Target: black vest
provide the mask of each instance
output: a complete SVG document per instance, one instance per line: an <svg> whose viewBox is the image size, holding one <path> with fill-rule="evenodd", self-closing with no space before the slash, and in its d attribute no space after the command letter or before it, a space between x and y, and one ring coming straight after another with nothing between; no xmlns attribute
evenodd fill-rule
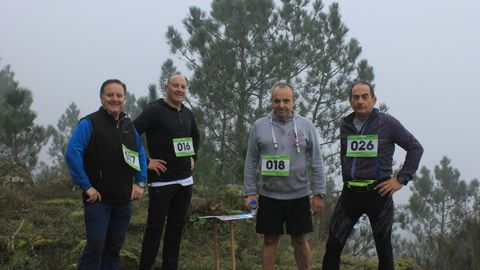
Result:
<svg viewBox="0 0 480 270"><path fill-rule="evenodd" d="M128 148L138 152L135 134L134 127L130 119L123 113L120 116L119 120L115 121L113 117L102 108L97 111L85 117L92 125L93 129L92 136L86 149L85 148L84 161L85 170L90 179L92 186L102 195L102 202L116 202L127 201L131 199L131 195L133 179L137 171L129 166L124 160L122 148L122 144Z"/></svg>

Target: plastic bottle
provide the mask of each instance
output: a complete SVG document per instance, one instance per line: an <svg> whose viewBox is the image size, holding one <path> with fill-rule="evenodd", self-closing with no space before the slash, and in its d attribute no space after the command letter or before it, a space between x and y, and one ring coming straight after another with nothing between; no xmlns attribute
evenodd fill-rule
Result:
<svg viewBox="0 0 480 270"><path fill-rule="evenodd" d="M254 215L256 214L258 205L256 200L255 199L251 199L248 205L248 206L250 210L249 214Z"/></svg>

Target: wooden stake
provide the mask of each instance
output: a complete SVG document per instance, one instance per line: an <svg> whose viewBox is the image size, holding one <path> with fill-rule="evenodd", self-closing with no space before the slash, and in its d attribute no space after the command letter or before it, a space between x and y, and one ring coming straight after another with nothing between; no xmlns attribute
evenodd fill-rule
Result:
<svg viewBox="0 0 480 270"><path fill-rule="evenodd" d="M218 236L217 221L215 220L213 221L214 231L214 250L215 260L216 270L220 270L220 262L219 251Z"/></svg>
<svg viewBox="0 0 480 270"><path fill-rule="evenodd" d="M232 265L232 270L235 270L236 268L236 261L235 248L234 231L234 225L233 221L229 221L230 229L230 241L231 247Z"/></svg>

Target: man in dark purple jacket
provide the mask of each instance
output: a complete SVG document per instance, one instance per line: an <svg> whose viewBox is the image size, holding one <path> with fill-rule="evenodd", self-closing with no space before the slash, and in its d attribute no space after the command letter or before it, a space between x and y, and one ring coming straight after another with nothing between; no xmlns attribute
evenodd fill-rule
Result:
<svg viewBox="0 0 480 270"><path fill-rule="evenodd" d="M376 101L373 88L369 82L360 80L355 82L350 89L349 102L354 112L343 119L340 130L341 146L341 161L344 186L332 216L323 264L323 270L339 269L341 252L353 227L362 214L366 214L369 218L372 229L379 261L378 269L387 270L394 268L391 238L394 208L392 195L399 190L411 180L418 167L423 151L421 144L397 119L374 108ZM397 176L393 176L392 166L395 143L403 148L407 153L402 167Z"/></svg>

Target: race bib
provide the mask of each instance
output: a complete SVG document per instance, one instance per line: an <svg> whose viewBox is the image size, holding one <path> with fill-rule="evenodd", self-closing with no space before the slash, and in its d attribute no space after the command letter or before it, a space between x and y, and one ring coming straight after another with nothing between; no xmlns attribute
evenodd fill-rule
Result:
<svg viewBox="0 0 480 270"><path fill-rule="evenodd" d="M193 140L190 136L186 138L174 138L173 140L173 144L176 157L180 157L191 156L195 155L193 144Z"/></svg>
<svg viewBox="0 0 480 270"><path fill-rule="evenodd" d="M261 175L266 176L289 176L290 164L290 157L287 155L262 155L261 160L262 158L261 169Z"/></svg>
<svg viewBox="0 0 480 270"><path fill-rule="evenodd" d="M123 143L122 145L122 150L125 162L130 166L135 169L135 170L140 171L139 157L139 153L130 149L128 149Z"/></svg>
<svg viewBox="0 0 480 270"><path fill-rule="evenodd" d="M351 135L347 137L347 146L346 157L377 157L378 147L378 135Z"/></svg>

